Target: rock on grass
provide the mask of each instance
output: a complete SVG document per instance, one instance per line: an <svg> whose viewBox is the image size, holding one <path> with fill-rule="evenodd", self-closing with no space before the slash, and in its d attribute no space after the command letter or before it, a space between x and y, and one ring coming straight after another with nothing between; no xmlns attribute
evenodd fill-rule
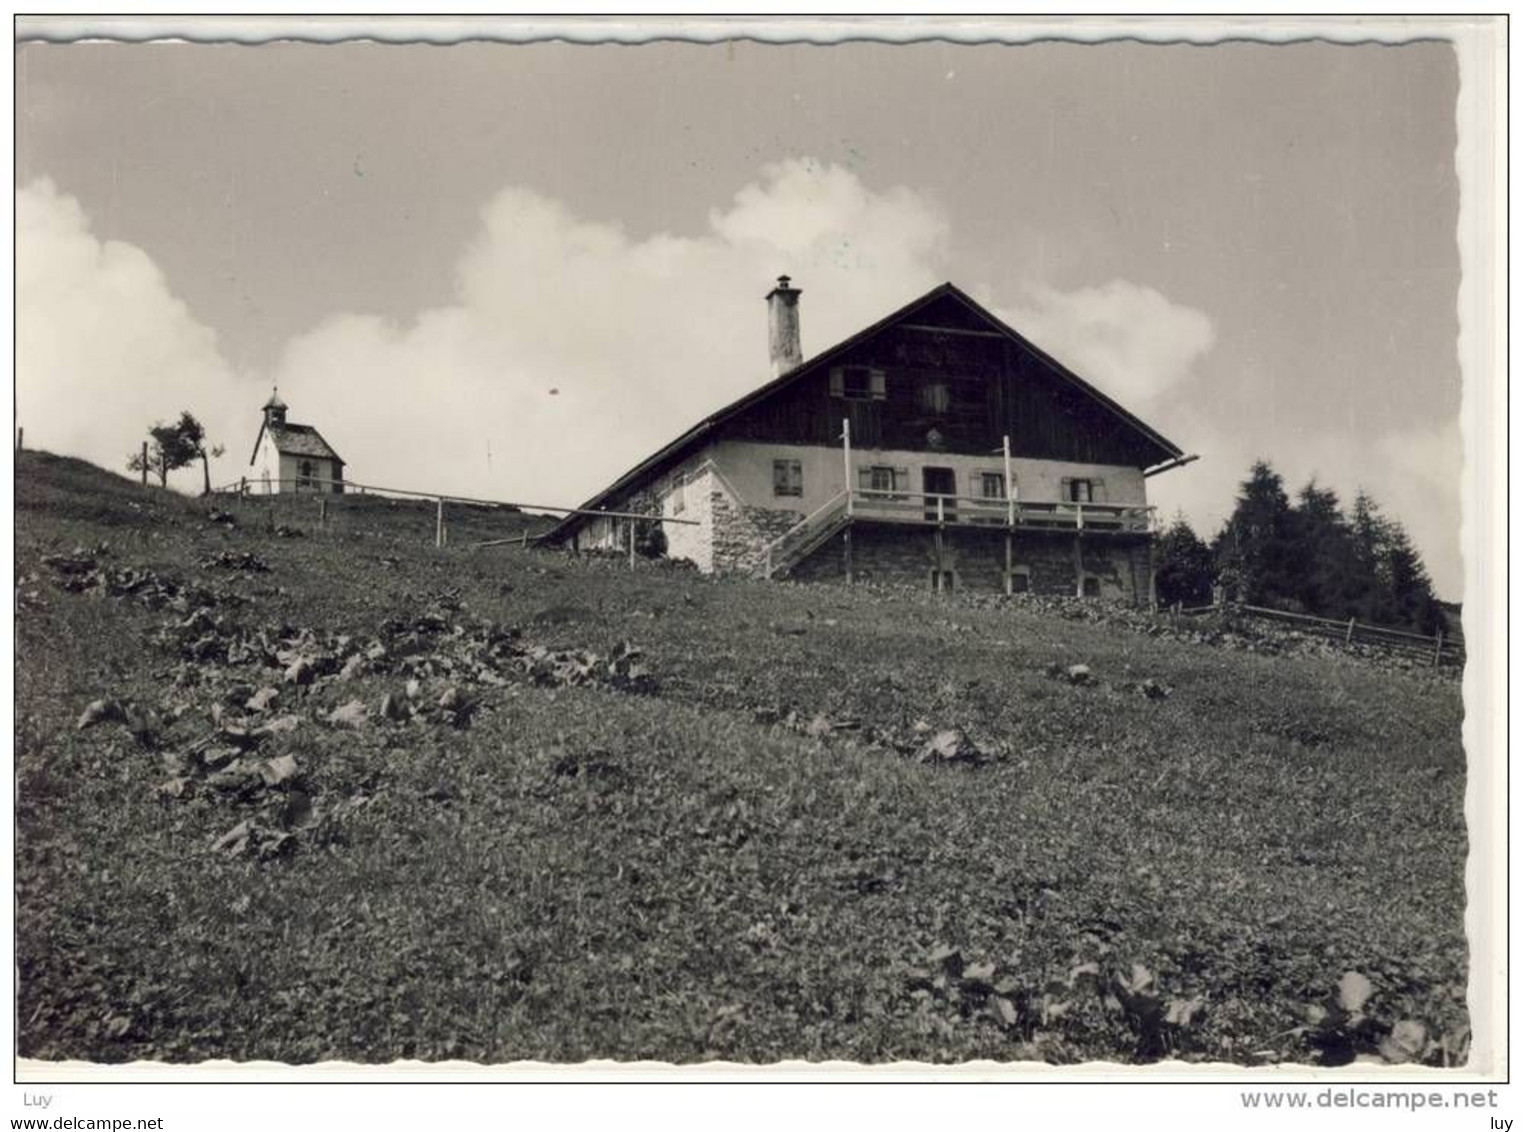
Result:
<svg viewBox="0 0 1523 1132"><path fill-rule="evenodd" d="M248 698L245 705L246 709L250 711L261 712L265 711L275 704L279 697L279 691L272 687L262 687Z"/></svg>
<svg viewBox="0 0 1523 1132"><path fill-rule="evenodd" d="M356 699L348 702L330 712L326 718L328 722L356 729L366 726L369 721L369 710L362 701Z"/></svg>
<svg viewBox="0 0 1523 1132"><path fill-rule="evenodd" d="M125 709L118 701L110 699L98 699L89 704L79 718L77 728L81 730L109 722L124 722L128 719Z"/></svg>

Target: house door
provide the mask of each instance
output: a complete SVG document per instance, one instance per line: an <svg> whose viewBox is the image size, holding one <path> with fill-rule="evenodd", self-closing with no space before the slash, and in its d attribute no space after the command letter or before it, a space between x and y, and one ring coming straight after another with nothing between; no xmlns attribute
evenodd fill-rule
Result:
<svg viewBox="0 0 1523 1132"><path fill-rule="evenodd" d="M948 522L956 522L956 478L954 469L942 467L924 467L922 471L923 486L922 490L925 496L925 520L936 521L940 516ZM940 512L938 512L938 496L942 497Z"/></svg>

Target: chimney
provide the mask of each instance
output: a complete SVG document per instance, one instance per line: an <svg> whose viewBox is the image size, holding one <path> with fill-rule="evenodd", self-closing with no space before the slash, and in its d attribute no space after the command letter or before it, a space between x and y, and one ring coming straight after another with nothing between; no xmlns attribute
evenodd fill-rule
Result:
<svg viewBox="0 0 1523 1132"><path fill-rule="evenodd" d="M802 360L799 324L798 301L801 291L790 286L790 276L778 276L776 287L766 297L769 310L769 345L773 377L777 377L799 366Z"/></svg>

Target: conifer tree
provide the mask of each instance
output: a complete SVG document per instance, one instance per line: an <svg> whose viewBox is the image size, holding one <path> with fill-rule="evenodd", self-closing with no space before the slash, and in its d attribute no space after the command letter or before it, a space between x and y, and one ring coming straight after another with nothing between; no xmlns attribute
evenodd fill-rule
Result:
<svg viewBox="0 0 1523 1132"><path fill-rule="evenodd" d="M1215 571L1211 551L1197 535L1182 513L1178 513L1159 538L1157 548L1156 586L1159 601L1165 605L1180 603L1189 606L1205 604L1211 600Z"/></svg>
<svg viewBox="0 0 1523 1132"><path fill-rule="evenodd" d="M1298 493L1292 521L1292 558L1300 565L1295 594L1305 609L1323 616L1342 617L1351 615L1357 595L1354 545L1348 522L1341 510L1336 493L1331 489L1319 486L1313 478Z"/></svg>
<svg viewBox="0 0 1523 1132"><path fill-rule="evenodd" d="M1254 462L1247 479L1241 483L1234 511L1213 546L1219 572L1231 580L1237 591L1235 598L1251 604L1281 607L1297 602L1297 583L1291 535L1292 519L1290 503L1281 478L1265 460Z"/></svg>

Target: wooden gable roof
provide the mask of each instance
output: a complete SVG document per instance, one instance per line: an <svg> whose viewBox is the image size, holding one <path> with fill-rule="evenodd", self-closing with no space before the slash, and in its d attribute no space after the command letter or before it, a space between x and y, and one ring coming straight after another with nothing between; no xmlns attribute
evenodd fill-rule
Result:
<svg viewBox="0 0 1523 1132"><path fill-rule="evenodd" d="M313 426L287 423L278 425L262 424L250 460L251 465L257 460L259 445L267 431L280 454L332 460L342 464L342 459Z"/></svg>

